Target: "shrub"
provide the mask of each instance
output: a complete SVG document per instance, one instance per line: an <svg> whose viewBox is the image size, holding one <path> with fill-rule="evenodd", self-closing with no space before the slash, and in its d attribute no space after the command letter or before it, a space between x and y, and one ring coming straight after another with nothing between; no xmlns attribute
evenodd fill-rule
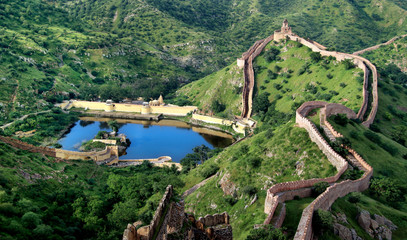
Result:
<svg viewBox="0 0 407 240"><path fill-rule="evenodd" d="M225 199L225 200L228 204L232 206L236 204L238 200L231 196L227 196Z"/></svg>
<svg viewBox="0 0 407 240"><path fill-rule="evenodd" d="M328 79L332 79L333 77L333 75L329 73L328 72L327 77Z"/></svg>
<svg viewBox="0 0 407 240"><path fill-rule="evenodd" d="M312 227L316 234L321 234L322 232L331 230L333 227L333 218L330 212L325 210L319 209L317 209L314 213L312 220Z"/></svg>
<svg viewBox="0 0 407 240"><path fill-rule="evenodd" d="M23 225L24 226L28 228L32 229L39 225L41 221L41 219L39 215L33 212L27 212L22 216L21 220Z"/></svg>
<svg viewBox="0 0 407 240"><path fill-rule="evenodd" d="M356 195L351 195L348 197L348 201L351 203L358 203L360 200L360 196Z"/></svg>
<svg viewBox="0 0 407 240"><path fill-rule="evenodd" d="M209 164L211 165L206 166L201 170L200 175L206 179L207 178L215 174L219 170L219 166L218 166L214 164Z"/></svg>
<svg viewBox="0 0 407 240"><path fill-rule="evenodd" d="M329 183L325 182L317 182L319 183L315 183L312 188L312 195L316 197L323 193L329 186Z"/></svg>
<svg viewBox="0 0 407 240"><path fill-rule="evenodd" d="M226 105L225 105L217 100L214 100L211 105L211 110L215 112L216 113L222 112L226 109Z"/></svg>
<svg viewBox="0 0 407 240"><path fill-rule="evenodd" d="M322 58L321 54L318 52L312 52L310 55L312 61L316 63L317 62L319 62Z"/></svg>
<svg viewBox="0 0 407 240"><path fill-rule="evenodd" d="M258 157L254 156L250 156L247 160L248 164L253 168L256 168L260 166L262 161L262 159Z"/></svg>
<svg viewBox="0 0 407 240"><path fill-rule="evenodd" d="M347 114L338 114L333 116L333 121L337 124L342 126L346 126L348 124L349 120L346 115Z"/></svg>
<svg viewBox="0 0 407 240"><path fill-rule="evenodd" d="M378 197L383 197L386 201L391 202L395 202L404 201L404 196L402 187L399 184L392 180L388 178L375 178L371 180L370 191L372 194Z"/></svg>
<svg viewBox="0 0 407 240"><path fill-rule="evenodd" d="M252 185L249 185L245 186L242 190L243 193L247 195L251 196L257 193L257 189L253 186Z"/></svg>

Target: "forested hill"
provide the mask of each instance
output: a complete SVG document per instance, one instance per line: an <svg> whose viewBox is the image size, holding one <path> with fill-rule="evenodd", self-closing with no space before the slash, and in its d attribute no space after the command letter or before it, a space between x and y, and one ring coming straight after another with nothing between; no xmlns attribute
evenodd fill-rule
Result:
<svg viewBox="0 0 407 240"><path fill-rule="evenodd" d="M406 30L406 2L398 0L386 0L382 1L370 0L355 1L351 0L288 0L261 0L257 1L237 0L223 0L219 1L203 0L123 0L103 1L84 0L79 2L75 1L59 1L65 8L70 10L72 16L81 18L105 30L113 30L126 35L135 34L140 37L156 44L166 45L171 32L178 30L173 23L179 23L184 27L222 38L224 47L231 50L230 48L247 49L255 39L267 36L274 30L279 27L284 18L288 18L291 24L301 36L308 37L328 46L332 46L341 51L352 51L385 40ZM161 38L155 38L156 34L160 34ZM142 8L144 14L139 13ZM160 29L163 25L167 29ZM178 39L184 43L184 39Z"/></svg>
<svg viewBox="0 0 407 240"><path fill-rule="evenodd" d="M365 0L361 1L345 0L310 0L270 1L224 0L220 1L198 0L84 0L80 1L62 0L47 1L37 0L14 1L6 0L0 3L0 104L0 122L9 122L25 113L45 110L56 102L73 97L90 100L100 98L104 100L111 98L116 102L126 97L157 98L161 93L169 100L175 91L185 84L208 75L232 63L257 40L268 36L279 27L283 19L287 18L298 34L344 52L352 52L378 43L406 32L406 3L398 0Z"/></svg>

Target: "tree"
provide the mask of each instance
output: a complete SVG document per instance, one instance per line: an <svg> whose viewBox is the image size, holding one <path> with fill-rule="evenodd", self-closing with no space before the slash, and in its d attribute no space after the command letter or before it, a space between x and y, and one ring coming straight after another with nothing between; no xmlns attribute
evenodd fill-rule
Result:
<svg viewBox="0 0 407 240"><path fill-rule="evenodd" d="M322 58L321 54L318 52L312 52L310 55L312 61L316 63L320 61Z"/></svg>
<svg viewBox="0 0 407 240"><path fill-rule="evenodd" d="M194 153L198 154L199 160L200 158L200 163L203 164L203 162L207 160L208 158L208 153L210 150L210 148L203 144L200 146L194 147L193 150Z"/></svg>
<svg viewBox="0 0 407 240"><path fill-rule="evenodd" d="M332 229L333 225L333 219L331 214L329 211L321 210L323 209L318 209L313 213L312 224L313 228L316 234L320 234L324 231L326 230L328 231Z"/></svg>
<svg viewBox="0 0 407 240"><path fill-rule="evenodd" d="M329 187L329 183L325 182L318 182L313 185L312 190L313 196L317 197L318 196L324 192L325 192L325 190Z"/></svg>
<svg viewBox="0 0 407 240"><path fill-rule="evenodd" d="M226 106L217 100L214 100L211 105L211 110L216 113L223 112L226 108Z"/></svg>
<svg viewBox="0 0 407 240"><path fill-rule="evenodd" d="M404 201L404 196L402 187L399 184L392 180L388 178L375 178L371 180L371 182L370 189L372 194L377 196L378 197L383 197L386 201L391 202L395 202Z"/></svg>
<svg viewBox="0 0 407 240"><path fill-rule="evenodd" d="M41 221L41 219L39 215L33 212L26 212L22 217L21 219L23 226L28 228L32 229L39 225Z"/></svg>
<svg viewBox="0 0 407 240"><path fill-rule="evenodd" d="M270 104L269 99L268 100L269 93L265 92L261 94L256 96L253 101L253 111L257 113L262 112L267 112L268 108Z"/></svg>

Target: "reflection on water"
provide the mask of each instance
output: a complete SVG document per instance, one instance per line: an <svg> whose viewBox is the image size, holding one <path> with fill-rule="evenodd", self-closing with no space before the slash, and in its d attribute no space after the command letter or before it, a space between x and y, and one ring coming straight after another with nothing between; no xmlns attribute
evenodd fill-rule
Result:
<svg viewBox="0 0 407 240"><path fill-rule="evenodd" d="M233 139L231 135L221 132L199 127L195 127L183 122L171 120L162 120L158 122L150 121L129 120L121 119L114 119L118 122L119 128L119 133L123 133L130 139L131 143L130 147L126 149L127 154L120 157L122 159L155 158L162 156L171 156L175 162L179 162L186 154L191 152L194 147L204 144L211 148L218 147L224 148L232 143ZM90 140L100 131L111 131L107 123L111 119L105 118L98 118L84 117L75 124L59 141L63 149L77 151L82 142Z"/></svg>

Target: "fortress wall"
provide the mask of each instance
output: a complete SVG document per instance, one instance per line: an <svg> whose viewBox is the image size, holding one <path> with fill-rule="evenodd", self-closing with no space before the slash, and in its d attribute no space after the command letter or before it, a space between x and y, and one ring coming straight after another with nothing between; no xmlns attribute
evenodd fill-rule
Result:
<svg viewBox="0 0 407 240"><path fill-rule="evenodd" d="M193 106L186 106L182 107L178 106L151 106L152 112L153 113L157 114L161 114L175 116L186 116L188 113L193 112L198 109L197 107Z"/></svg>
<svg viewBox="0 0 407 240"><path fill-rule="evenodd" d="M220 214L208 215L204 216L206 217L201 217L197 220L203 224L204 228L218 225L225 224L229 224L229 216L227 212L224 212Z"/></svg>
<svg viewBox="0 0 407 240"><path fill-rule="evenodd" d="M407 34L401 36L397 36L391 39L385 43L379 44L365 49L352 53L355 55L360 55L368 51L376 50L377 49L381 47L382 46L388 45L401 38L403 38L407 36Z"/></svg>
<svg viewBox="0 0 407 240"><path fill-rule="evenodd" d="M171 185L167 186L166 190L155 212L152 220L150 224L150 225L142 227L137 230L137 237L140 239L150 240L154 238L153 237L155 233L155 231L159 231L161 229L158 229L160 222L161 219L165 213L167 206L169 206L171 197L173 196L173 187L174 186Z"/></svg>
<svg viewBox="0 0 407 240"><path fill-rule="evenodd" d="M282 203L282 208L279 215L278 214L277 219L274 224L274 227L278 228L282 228L281 227L283 224L286 214L286 207L285 203Z"/></svg>
<svg viewBox="0 0 407 240"><path fill-rule="evenodd" d="M56 157L55 149L46 147L39 147L13 138L9 137L0 136L0 141L4 141L3 142L12 146L19 149L24 150L35 153L39 153L52 157Z"/></svg>
<svg viewBox="0 0 407 240"><path fill-rule="evenodd" d="M105 110L106 104L103 102L97 102L85 101L73 100L71 106L77 108L86 108L94 110Z"/></svg>
<svg viewBox="0 0 407 240"><path fill-rule="evenodd" d="M103 110L125 112L133 112L142 113L142 105L131 104L119 103L113 103L112 105L108 105L104 102L94 102L88 101L72 100L72 107L88 109L93 110ZM186 116L190 112L196 111L197 107L193 106L150 106L151 110L151 113L158 114L170 115L175 116Z"/></svg>
<svg viewBox="0 0 407 240"><path fill-rule="evenodd" d="M325 106L325 118L327 118L333 115L342 114L346 114L349 119L356 119L357 117L357 115L352 110L341 104L334 103L330 103Z"/></svg>
<svg viewBox="0 0 407 240"><path fill-rule="evenodd" d="M92 160L99 161L108 159L111 155L110 154L110 147L108 146L103 150L95 152L81 152L71 151L60 149L56 149L56 157L63 159L72 160L80 159L83 160Z"/></svg>
<svg viewBox="0 0 407 240"><path fill-rule="evenodd" d="M304 188L310 188L316 183L324 181L330 183L336 182L348 167L347 161L333 150L319 132L313 123L305 117L312 109L324 107L328 103L317 101L312 102L306 102L296 110L296 121L299 126L304 128L307 130L312 141L315 142L322 151L327 157L331 164L335 166L338 172L336 175L326 178L310 179L276 184L268 189L265 204L265 213L269 214L268 218L265 220L265 224L269 223L273 216L279 202L283 202L288 200L292 200L296 195L305 197L308 196L310 190L304 190Z"/></svg>
<svg viewBox="0 0 407 240"><path fill-rule="evenodd" d="M192 117L193 119L208 123L218 124L223 125L230 126L235 122L225 119L213 117L197 114L193 114Z"/></svg>
<svg viewBox="0 0 407 240"><path fill-rule="evenodd" d="M315 52L320 52L322 56L333 56L339 61L347 59L352 59L356 65L364 71L363 97L363 102L359 111L358 115L357 115L359 119L362 119L367 109L368 103L368 90L367 92L368 84L368 80L369 72L368 68L370 69L373 75L372 92L373 98L372 102L371 111L367 119L363 124L368 127L372 124L376 115L378 106L377 79L377 71L375 66L368 60L362 57L355 55L337 52L333 52L324 50L325 49L320 48L320 44L315 45L315 42L308 41L296 35L287 35L292 41L297 41L310 48Z"/></svg>
<svg viewBox="0 0 407 240"><path fill-rule="evenodd" d="M137 112L137 113L141 112L142 105L130 104L126 104L114 103L115 107L113 108L115 111L124 112Z"/></svg>
<svg viewBox="0 0 407 240"><path fill-rule="evenodd" d="M252 108L252 103L255 80L253 66L253 61L257 56L261 54L262 50L265 48L268 43L274 39L274 34L265 39L257 41L249 50L242 55L242 59L246 61L244 65L244 71L245 83L242 96L243 109L241 117L248 118L251 116Z"/></svg>
<svg viewBox="0 0 407 240"><path fill-rule="evenodd" d="M373 168L358 154L352 149L348 148L349 152L359 163L362 167L365 172L362 177L354 181L348 180L335 184L331 186L308 206L304 210L294 238L296 240L310 240L313 238L312 225L312 220L314 211L320 208L326 210L328 210L337 198L342 197L352 192L360 192L366 190L369 186L369 181L373 174ZM298 117L298 110L297 115Z"/></svg>

